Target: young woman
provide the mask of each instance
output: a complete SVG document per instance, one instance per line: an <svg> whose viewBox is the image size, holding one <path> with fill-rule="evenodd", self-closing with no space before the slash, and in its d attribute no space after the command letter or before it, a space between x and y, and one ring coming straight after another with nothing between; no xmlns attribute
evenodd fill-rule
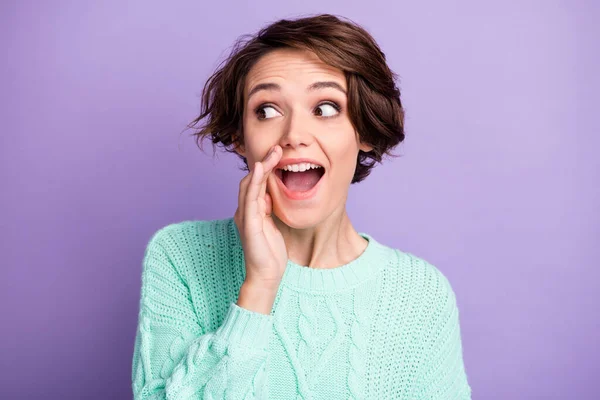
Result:
<svg viewBox="0 0 600 400"><path fill-rule="evenodd" d="M384 54L367 31L349 21L329 14L275 22L247 40L238 42L228 59L209 80L204 89L201 112L191 125L207 120L195 133L200 143L205 137L240 156L249 172L240 182L237 212L229 219L179 222L158 230L149 241L144 257L139 319L133 358L132 382L135 399L470 399L471 393L463 363L457 300L448 280L435 266L411 254L385 246L369 234L356 232L345 210L349 186L366 178L376 162L404 139L404 113L393 73L387 66Z"/></svg>

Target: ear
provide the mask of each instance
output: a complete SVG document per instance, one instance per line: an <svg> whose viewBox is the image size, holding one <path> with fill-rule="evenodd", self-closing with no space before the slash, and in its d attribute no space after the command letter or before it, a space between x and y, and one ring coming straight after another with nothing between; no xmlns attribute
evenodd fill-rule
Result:
<svg viewBox="0 0 600 400"><path fill-rule="evenodd" d="M240 142L239 138L242 137L238 130L234 136L233 141L234 139L234 148L235 152L244 157L246 157L246 153L245 146Z"/></svg>
<svg viewBox="0 0 600 400"><path fill-rule="evenodd" d="M359 144L359 149L363 151L364 152L369 152L373 150L373 147L365 143L361 142Z"/></svg>
<svg viewBox="0 0 600 400"><path fill-rule="evenodd" d="M358 143L359 150L361 150L364 152L368 152L373 150L373 147L366 143L361 140L361 136L358 131L355 130L356 138L356 139Z"/></svg>

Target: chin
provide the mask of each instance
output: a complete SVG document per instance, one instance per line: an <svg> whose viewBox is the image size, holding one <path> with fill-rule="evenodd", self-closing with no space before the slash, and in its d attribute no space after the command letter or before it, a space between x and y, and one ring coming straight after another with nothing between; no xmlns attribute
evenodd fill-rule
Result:
<svg viewBox="0 0 600 400"><path fill-rule="evenodd" d="M287 208L284 210L274 205L273 213L279 220L289 227L298 230L312 228L320 224L325 218L321 213L300 208Z"/></svg>

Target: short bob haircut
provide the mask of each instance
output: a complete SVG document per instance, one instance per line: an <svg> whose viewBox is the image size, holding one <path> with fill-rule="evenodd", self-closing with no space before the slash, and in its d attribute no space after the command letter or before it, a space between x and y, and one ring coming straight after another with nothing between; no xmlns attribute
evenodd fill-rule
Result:
<svg viewBox="0 0 600 400"><path fill-rule="evenodd" d="M327 14L323 14L290 20L282 19L260 30L254 35L245 35L238 38L228 58L221 62L216 71L205 83L202 94L200 115L187 126L196 130L193 134L201 148L202 139L209 137L213 144L213 151L216 143L222 145L227 152L235 152L236 148L244 143L243 131L244 89L247 74L260 57L275 49L288 48L312 51L325 63L345 72L348 90L348 116L361 141L374 148L368 152L359 151L355 173L351 183L359 182L367 177L376 162L381 163L383 154L396 157L389 151L404 140L404 111L400 98L400 92L395 83L397 76L387 65L385 56L371 35L363 28L345 18ZM246 158L236 153L245 163L244 171L249 171ZM207 116L207 122L198 126Z"/></svg>

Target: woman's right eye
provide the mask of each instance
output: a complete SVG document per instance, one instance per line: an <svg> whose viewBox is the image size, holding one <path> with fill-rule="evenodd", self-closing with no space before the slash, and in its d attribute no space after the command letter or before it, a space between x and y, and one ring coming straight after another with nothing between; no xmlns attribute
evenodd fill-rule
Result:
<svg viewBox="0 0 600 400"><path fill-rule="evenodd" d="M267 105L263 106L260 106L255 112L259 120L271 118L275 116L280 115L280 113L276 111L274 107Z"/></svg>

